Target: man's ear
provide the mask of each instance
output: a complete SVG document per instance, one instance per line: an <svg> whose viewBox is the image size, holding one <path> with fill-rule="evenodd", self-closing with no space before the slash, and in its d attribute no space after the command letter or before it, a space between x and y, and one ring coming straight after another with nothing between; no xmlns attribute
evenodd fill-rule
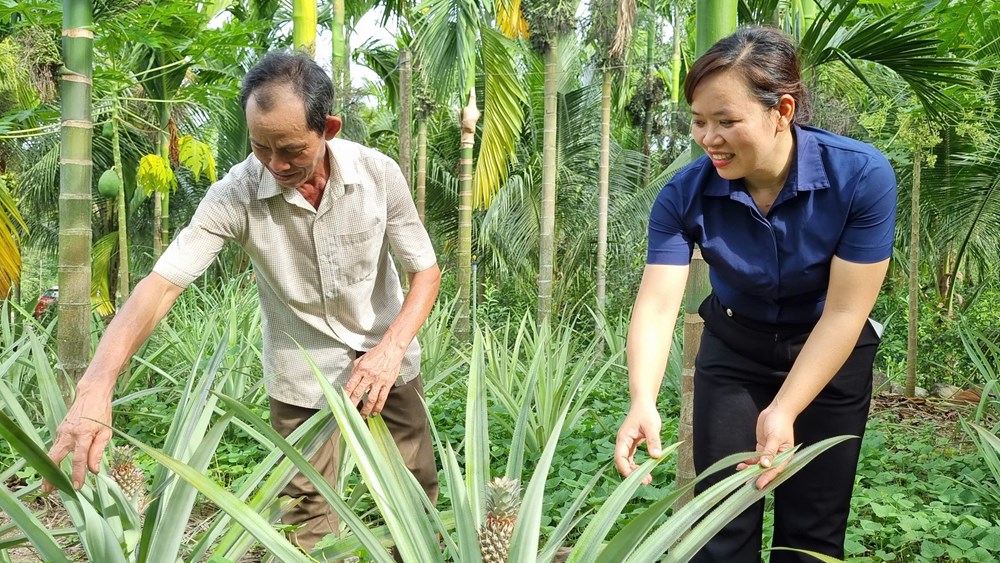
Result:
<svg viewBox="0 0 1000 563"><path fill-rule="evenodd" d="M796 101L791 95L785 94L780 98L776 108L778 112L777 127L779 132L788 129L793 121L796 109Z"/></svg>
<svg viewBox="0 0 1000 563"><path fill-rule="evenodd" d="M336 116L326 116L326 124L324 134L325 140L331 140L338 134L342 127L342 119Z"/></svg>

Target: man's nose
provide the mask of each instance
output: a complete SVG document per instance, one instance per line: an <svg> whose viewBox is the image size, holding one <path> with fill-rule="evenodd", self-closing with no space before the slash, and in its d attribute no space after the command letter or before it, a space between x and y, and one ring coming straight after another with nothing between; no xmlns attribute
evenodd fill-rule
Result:
<svg viewBox="0 0 1000 563"><path fill-rule="evenodd" d="M270 161L269 166L272 170L280 172L289 168L290 164L283 159L277 156L272 155Z"/></svg>

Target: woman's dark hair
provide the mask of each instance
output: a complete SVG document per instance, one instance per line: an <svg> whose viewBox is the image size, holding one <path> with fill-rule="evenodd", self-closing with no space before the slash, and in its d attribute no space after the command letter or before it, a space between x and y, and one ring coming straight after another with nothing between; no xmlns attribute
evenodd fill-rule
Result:
<svg viewBox="0 0 1000 563"><path fill-rule="evenodd" d="M691 103L695 89L701 80L715 73L731 70L743 77L752 95L766 108L776 108L782 95L790 95L796 100L796 110L793 121L801 124L809 121L811 108L806 87L801 77L799 62L795 45L786 35L775 29L752 25L739 28L735 33L716 42L705 54L698 58L687 74L684 86L686 102Z"/></svg>
<svg viewBox="0 0 1000 563"><path fill-rule="evenodd" d="M326 118L332 110L333 100L333 92L331 79L322 68L305 53L276 51L267 54L247 73L241 85L240 102L245 114L248 101L251 95L262 110L269 111L274 103L271 91L271 86L288 85L303 102L306 113L306 121L308 128L322 135L326 125Z"/></svg>

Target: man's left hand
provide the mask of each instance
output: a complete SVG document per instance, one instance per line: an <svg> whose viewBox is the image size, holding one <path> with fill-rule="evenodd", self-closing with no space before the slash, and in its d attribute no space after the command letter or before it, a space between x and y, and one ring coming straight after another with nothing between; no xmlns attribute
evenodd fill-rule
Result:
<svg viewBox="0 0 1000 563"><path fill-rule="evenodd" d="M772 482L787 465L787 461L776 467L772 467L775 456L794 447L794 433L793 428L795 417L780 410L772 404L759 414L756 426L757 443L756 448L757 456L746 460L736 466L739 471L758 463L762 468L771 468L759 476L756 482L757 489L762 489Z"/></svg>
<svg viewBox="0 0 1000 563"><path fill-rule="evenodd" d="M367 399L361 407L360 414L364 417L381 412L387 397L398 378L405 351L395 352L390 346L379 344L353 362L351 376L346 385L345 389L353 404L358 404L367 392Z"/></svg>

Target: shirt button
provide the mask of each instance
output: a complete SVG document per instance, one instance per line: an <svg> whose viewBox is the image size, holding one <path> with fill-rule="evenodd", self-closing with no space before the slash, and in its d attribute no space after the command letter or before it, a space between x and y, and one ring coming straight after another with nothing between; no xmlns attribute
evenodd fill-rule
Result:
<svg viewBox="0 0 1000 563"><path fill-rule="evenodd" d="M732 309L728 308L727 307L726 312L727 316L731 317L733 316L733 312Z"/></svg>

